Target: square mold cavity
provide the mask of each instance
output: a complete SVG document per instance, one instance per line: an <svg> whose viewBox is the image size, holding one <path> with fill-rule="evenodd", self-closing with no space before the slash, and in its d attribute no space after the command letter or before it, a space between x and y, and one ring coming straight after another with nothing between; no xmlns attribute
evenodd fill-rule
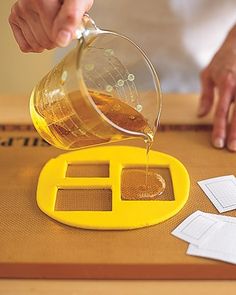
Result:
<svg viewBox="0 0 236 295"><path fill-rule="evenodd" d="M76 163L70 164L69 162L66 173L66 177L109 177L109 164L107 163Z"/></svg>
<svg viewBox="0 0 236 295"><path fill-rule="evenodd" d="M168 167L164 167L152 166L148 167L148 171L156 173L162 176L162 177L165 181L165 189L163 193L159 195L157 195L150 197L146 196L142 197L138 197L137 194L138 186L142 185L143 182L144 186L146 182L145 178L146 170L146 166L138 166L136 167L126 167L122 169L121 178L121 199L125 201L130 200L135 200L133 201L142 200L152 200L171 201L175 200L173 187L170 170ZM142 178L138 179L138 177L135 177L135 179L129 181L129 177L132 177L132 173L136 172L134 171L136 170L142 170L144 173ZM148 183L148 178L147 181Z"/></svg>
<svg viewBox="0 0 236 295"><path fill-rule="evenodd" d="M57 194L55 206L55 211L112 211L112 193L111 189L103 189L87 188L85 189L58 189Z"/></svg>

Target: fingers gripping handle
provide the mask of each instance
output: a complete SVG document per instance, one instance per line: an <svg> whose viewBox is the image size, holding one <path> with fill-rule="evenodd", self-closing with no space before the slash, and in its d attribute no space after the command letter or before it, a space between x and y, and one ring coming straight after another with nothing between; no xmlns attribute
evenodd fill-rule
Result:
<svg viewBox="0 0 236 295"><path fill-rule="evenodd" d="M91 19L89 15L86 12L83 17L80 26L76 29L75 33L75 37L78 39L83 38L87 42L91 41L100 31L100 29L96 26L95 22Z"/></svg>

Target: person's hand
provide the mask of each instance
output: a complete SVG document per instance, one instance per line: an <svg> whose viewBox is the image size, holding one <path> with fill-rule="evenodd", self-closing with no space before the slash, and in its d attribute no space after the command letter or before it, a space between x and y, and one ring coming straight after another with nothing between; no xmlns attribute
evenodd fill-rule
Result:
<svg viewBox="0 0 236 295"><path fill-rule="evenodd" d="M41 52L45 49L51 49L57 47L64 47L68 45L72 39L76 29L80 23L83 16L91 7L94 0L19 0L12 6L10 17L9 15L9 22L16 40L22 52Z"/></svg>
<svg viewBox="0 0 236 295"><path fill-rule="evenodd" d="M201 75L202 91L198 114L200 117L208 114L213 104L216 95L218 99L214 116L212 138L212 143L214 147L219 148L227 147L231 151L236 152L236 107L235 103L236 97L236 25L229 33L220 49L217 52L208 66L203 71ZM230 108L233 108L232 117L229 123L229 114Z"/></svg>

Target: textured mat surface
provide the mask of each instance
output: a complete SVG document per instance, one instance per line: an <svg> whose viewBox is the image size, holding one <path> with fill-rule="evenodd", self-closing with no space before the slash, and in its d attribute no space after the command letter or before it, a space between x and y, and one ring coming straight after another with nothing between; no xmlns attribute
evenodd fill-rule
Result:
<svg viewBox="0 0 236 295"><path fill-rule="evenodd" d="M34 131L28 128L17 126L1 128L0 135L0 264L0 277L15 277L80 278L165 278L169 278L236 279L236 266L220 262L188 256L186 255L187 243L181 241L170 234L177 225L190 214L196 210L217 213L215 209L195 182L201 179L230 174L235 174L236 160L236 155L225 151L216 150L211 147L209 141L210 136L209 128L166 127L158 133L153 149L170 154L183 162L189 172L191 180L190 199L180 213L165 222L155 226L128 231L96 231L73 228L59 223L49 218L38 209L35 198L37 180L41 169L48 160L60 154L61 151L49 146L42 141ZM132 140L122 143L126 145L144 146L141 141ZM236 217L236 211L225 214ZM69 172L75 175L76 171ZM106 198L110 198L108 193Z"/></svg>

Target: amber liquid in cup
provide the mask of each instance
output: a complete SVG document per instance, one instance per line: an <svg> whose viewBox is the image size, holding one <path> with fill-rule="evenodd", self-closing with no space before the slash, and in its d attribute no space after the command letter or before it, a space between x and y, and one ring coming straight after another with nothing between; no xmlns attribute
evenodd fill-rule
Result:
<svg viewBox="0 0 236 295"><path fill-rule="evenodd" d="M87 113L87 105L80 104L80 101L82 101L80 92L73 92L64 96L63 100L47 101L44 105L39 97L37 100L37 93L34 94L36 103L31 104L31 113L32 119L38 131L46 140L60 148L65 149L77 149L83 147L119 140L128 136L117 129L113 128L106 134L107 131L103 125L105 123L101 116L100 121L99 122ZM89 93L93 101L100 112L114 124L123 129L141 133L145 135L147 141L153 142L153 133L147 122L141 113L140 113L130 106L119 99L104 93L100 93L90 90ZM80 117L76 112L73 106L77 104L78 109L79 107ZM40 103L36 104L38 100Z"/></svg>

